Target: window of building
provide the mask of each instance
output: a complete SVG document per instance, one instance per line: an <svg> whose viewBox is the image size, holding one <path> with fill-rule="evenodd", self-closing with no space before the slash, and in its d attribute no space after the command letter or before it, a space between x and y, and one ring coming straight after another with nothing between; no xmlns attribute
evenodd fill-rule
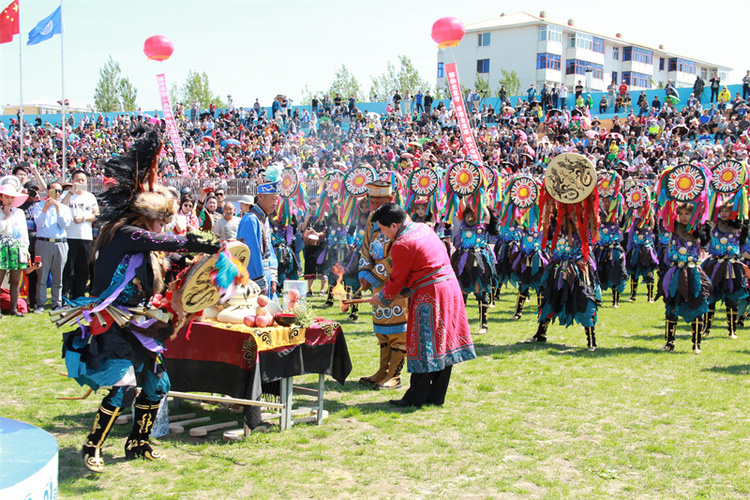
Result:
<svg viewBox="0 0 750 500"><path fill-rule="evenodd" d="M650 88L650 79L649 75L630 71L626 71L622 73L623 81L628 85L634 87L646 88Z"/></svg>
<svg viewBox="0 0 750 500"><path fill-rule="evenodd" d="M629 46L631 47L623 47L623 61L634 61L643 63L648 64L653 64L653 51L636 47Z"/></svg>
<svg viewBox="0 0 750 500"><path fill-rule="evenodd" d="M662 71L664 70L665 63L665 59L664 58L660 58L659 65L659 70Z"/></svg>
<svg viewBox="0 0 750 500"><path fill-rule="evenodd" d="M490 46L491 34L492 33L482 33L478 34L478 46L481 47L486 46Z"/></svg>
<svg viewBox="0 0 750 500"><path fill-rule="evenodd" d="M620 58L620 51L619 47L613 47L612 52L612 56L613 60L619 60Z"/></svg>
<svg viewBox="0 0 750 500"><path fill-rule="evenodd" d="M562 29L559 27L544 25L539 28L539 41L547 41L551 42L562 43Z"/></svg>
<svg viewBox="0 0 750 500"><path fill-rule="evenodd" d="M559 55L547 53L537 53L537 69L550 69L560 71L561 67L561 56Z"/></svg>
<svg viewBox="0 0 750 500"><path fill-rule="evenodd" d="M618 82L618 72L614 71L612 71L611 76L611 81L614 82Z"/></svg>
<svg viewBox="0 0 750 500"><path fill-rule="evenodd" d="M603 80L603 65L576 59L568 59L566 62L566 75L575 74L585 76L587 68L593 70L593 79Z"/></svg>
<svg viewBox="0 0 750 500"><path fill-rule="evenodd" d="M477 73L489 73L490 67L490 60L488 59L480 59L482 60L477 60Z"/></svg>
<svg viewBox="0 0 750 500"><path fill-rule="evenodd" d="M668 62L668 71L678 71L690 74L697 74L697 67L696 62L680 58L670 58Z"/></svg>
<svg viewBox="0 0 750 500"><path fill-rule="evenodd" d="M707 80L708 78L708 69L706 68L701 68L701 72L700 72L702 80Z"/></svg>
<svg viewBox="0 0 750 500"><path fill-rule="evenodd" d="M442 62L438 62L437 73L437 78L443 78L444 76L444 63Z"/></svg>
<svg viewBox="0 0 750 500"><path fill-rule="evenodd" d="M604 39L602 38L597 37L593 37L592 50L595 52L599 53L604 54Z"/></svg>

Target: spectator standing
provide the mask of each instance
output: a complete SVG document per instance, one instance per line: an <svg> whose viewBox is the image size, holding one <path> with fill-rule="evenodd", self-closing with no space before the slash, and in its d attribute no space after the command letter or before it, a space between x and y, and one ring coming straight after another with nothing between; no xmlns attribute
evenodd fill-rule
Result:
<svg viewBox="0 0 750 500"><path fill-rule="evenodd" d="M698 102L702 102L702 93L705 86L705 82L700 75L696 75L696 79L693 86L693 93L698 101Z"/></svg>
<svg viewBox="0 0 750 500"><path fill-rule="evenodd" d="M415 97L416 111L420 114L424 112L423 102L423 98L424 96L421 90L419 90Z"/></svg>
<svg viewBox="0 0 750 500"><path fill-rule="evenodd" d="M433 97L431 96L429 91L426 91L424 98L424 111L429 115L430 115L433 101Z"/></svg>
<svg viewBox="0 0 750 500"><path fill-rule="evenodd" d="M581 96L582 98L582 93L584 89L583 85L581 80L579 80L577 84L574 88L575 96L575 101L577 101Z"/></svg>
<svg viewBox="0 0 750 500"><path fill-rule="evenodd" d="M235 208L232 202L226 202L223 207L223 217L217 220L214 226L213 231L219 238L222 242L236 239L239 222L239 218L234 215Z"/></svg>
<svg viewBox="0 0 750 500"><path fill-rule="evenodd" d="M71 299L75 299L84 296L89 277L89 265L92 257L93 235L93 229L92 225L99 213L99 207L95 196L86 190L87 186L87 174L82 170L76 170L72 176L73 187L62 197L62 203L69 207L72 219L72 223L66 228L68 240L68 256L63 275L63 293Z"/></svg>
<svg viewBox="0 0 750 500"><path fill-rule="evenodd" d="M750 96L750 70L748 70L745 75L742 79L742 98L743 100L747 100L748 96Z"/></svg>
<svg viewBox="0 0 750 500"><path fill-rule="evenodd" d="M568 90L566 85L565 84L561 84L559 92L560 108L563 110L567 110L567 102Z"/></svg>
<svg viewBox="0 0 750 500"><path fill-rule="evenodd" d="M67 233L66 228L72 223L72 219L69 208L57 199L62 191L61 183L52 181L48 186L46 199L38 202L33 206L33 213L37 231L36 253L41 259L41 266L39 270L35 313L43 313L47 298L47 276L51 273L52 277L51 300L52 310L56 310L62 307L62 277L68 254Z"/></svg>
<svg viewBox="0 0 750 500"><path fill-rule="evenodd" d="M614 80L608 85L607 89L607 93L608 107L614 106L617 89L617 86L615 81Z"/></svg>
<svg viewBox="0 0 750 500"><path fill-rule="evenodd" d="M718 73L714 73L714 74L710 80L710 90L711 90L709 103L714 103L714 98L718 99L721 81Z"/></svg>
<svg viewBox="0 0 750 500"><path fill-rule="evenodd" d="M0 286L8 273L9 279L10 305L10 315L23 316L18 310L17 304L18 300L20 283L23 271L29 264L29 241L25 216L23 211L19 208L26 200L28 196L15 188L9 181L0 186ZM16 181L20 184L20 180Z"/></svg>

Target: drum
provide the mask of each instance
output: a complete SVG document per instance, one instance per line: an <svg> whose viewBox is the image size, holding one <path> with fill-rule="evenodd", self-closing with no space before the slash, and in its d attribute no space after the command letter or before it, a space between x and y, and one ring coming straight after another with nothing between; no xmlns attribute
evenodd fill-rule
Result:
<svg viewBox="0 0 750 500"><path fill-rule="evenodd" d="M220 298L219 291L211 278L210 273L215 267L218 258L218 254L204 255L197 261L190 265L186 271L185 277L180 288L182 308L187 313L196 313L217 304ZM227 243L227 249L242 265L247 266L250 256L250 250L245 244L236 241Z"/></svg>
<svg viewBox="0 0 750 500"><path fill-rule="evenodd" d="M574 204L585 200L597 186L597 177L595 167L589 159L582 155L574 153L563 153L553 158L546 169L545 178L545 188L553 199L564 204Z"/></svg>

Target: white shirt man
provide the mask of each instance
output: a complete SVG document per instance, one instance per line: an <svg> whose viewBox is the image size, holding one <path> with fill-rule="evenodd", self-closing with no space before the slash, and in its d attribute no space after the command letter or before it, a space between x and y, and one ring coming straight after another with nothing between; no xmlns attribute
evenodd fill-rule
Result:
<svg viewBox="0 0 750 500"><path fill-rule="evenodd" d="M227 202L223 207L223 217L216 222L213 228L213 232L219 237L220 241L234 240L236 238L239 225L240 219L234 215L235 209L233 203Z"/></svg>
<svg viewBox="0 0 750 500"><path fill-rule="evenodd" d="M91 258L93 242L93 229L92 225L99 213L99 207L95 196L86 190L87 186L87 176L82 170L78 170L73 173L72 180L73 186L62 198L62 204L69 206L72 222L66 229L68 241L68 256L63 275L63 294L72 299L84 296L89 276L89 265Z"/></svg>

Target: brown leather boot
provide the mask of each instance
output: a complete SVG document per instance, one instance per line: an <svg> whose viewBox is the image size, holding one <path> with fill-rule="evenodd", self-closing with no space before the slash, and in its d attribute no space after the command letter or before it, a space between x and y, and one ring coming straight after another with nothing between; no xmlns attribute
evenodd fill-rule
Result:
<svg viewBox="0 0 750 500"><path fill-rule="evenodd" d="M376 384L382 381L388 371L390 355L390 350L388 346L388 337L380 334L376 334L378 341L380 350L379 357L379 367L377 372L370 376L360 378L358 382L371 385Z"/></svg>

